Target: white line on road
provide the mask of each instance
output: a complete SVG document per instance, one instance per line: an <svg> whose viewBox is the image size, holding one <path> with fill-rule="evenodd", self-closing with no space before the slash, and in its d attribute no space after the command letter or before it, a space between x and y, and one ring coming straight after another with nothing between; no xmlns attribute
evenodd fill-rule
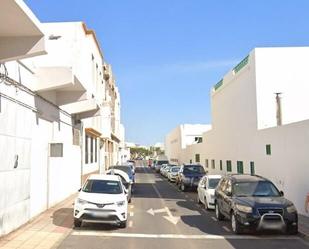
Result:
<svg viewBox="0 0 309 249"><path fill-rule="evenodd" d="M212 216L211 218L215 221L217 221L217 219L216 218Z"/></svg>
<svg viewBox="0 0 309 249"><path fill-rule="evenodd" d="M133 217L134 216L134 212L130 212L130 217Z"/></svg>
<svg viewBox="0 0 309 249"><path fill-rule="evenodd" d="M257 240L266 240L264 239L271 240L300 240L302 239L296 236L262 236L240 235L214 235L210 234L200 235L194 235L172 234L152 234L130 233L112 233L104 232L96 231L98 232L90 231L75 231L71 234L74 236L91 236L112 237L135 238L147 238L170 239L212 239L221 240L226 239L245 240L243 239L250 240L254 239Z"/></svg>
<svg viewBox="0 0 309 249"><path fill-rule="evenodd" d="M134 221L130 220L128 226L130 228L134 227L133 226L133 222Z"/></svg>
<svg viewBox="0 0 309 249"><path fill-rule="evenodd" d="M231 231L228 227L224 226L222 227L225 231L230 232Z"/></svg>

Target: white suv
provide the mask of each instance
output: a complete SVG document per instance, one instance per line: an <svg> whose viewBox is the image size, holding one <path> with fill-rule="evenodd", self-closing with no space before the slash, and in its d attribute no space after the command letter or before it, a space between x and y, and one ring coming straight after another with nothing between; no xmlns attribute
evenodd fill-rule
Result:
<svg viewBox="0 0 309 249"><path fill-rule="evenodd" d="M105 223L118 225L123 228L126 228L127 218L127 209L128 203L127 201L126 190L121 181L120 177L116 175L91 175L86 181L79 193L74 204L74 226L79 228L82 224L82 222L101 223Z"/></svg>

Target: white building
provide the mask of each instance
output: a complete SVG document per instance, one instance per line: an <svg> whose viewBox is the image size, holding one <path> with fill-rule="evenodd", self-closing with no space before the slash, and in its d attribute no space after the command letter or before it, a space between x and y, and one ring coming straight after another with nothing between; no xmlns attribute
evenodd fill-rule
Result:
<svg viewBox="0 0 309 249"><path fill-rule="evenodd" d="M181 152L187 162L199 156L207 171L214 173L225 173L229 172L248 173L255 173L266 177L274 181L278 188L284 191L287 198L293 201L301 214L308 215L304 209L306 196L309 191L309 169L308 165L309 161L308 155L309 139L309 112L308 108L309 76L307 66L307 60L309 56L309 47L292 48L259 48L255 49L220 81L215 86L212 92L212 130L203 134L203 143L189 146ZM281 105L277 102L275 93L281 93ZM281 118L277 106L281 106Z"/></svg>
<svg viewBox="0 0 309 249"><path fill-rule="evenodd" d="M95 35L94 31L88 30L83 22L65 23L53 23L41 24L22 1L2 0L0 11L0 153L0 193L0 236L10 232L40 213L76 192L84 178L90 173L105 169L108 162L117 160L119 151L115 149L108 155L105 133L110 135L106 138L116 139L119 133L120 117L120 96L114 81L115 96L114 107L107 100L107 82L104 78L103 55ZM110 113L115 113L113 125ZM111 129L105 126L109 120Z"/></svg>
<svg viewBox="0 0 309 249"><path fill-rule="evenodd" d="M183 163L186 158L184 158L183 150L189 145L200 143L202 142L202 137L203 133L211 129L211 125L193 124L186 124L178 126L169 133L165 138L165 154L170 162L179 163Z"/></svg>

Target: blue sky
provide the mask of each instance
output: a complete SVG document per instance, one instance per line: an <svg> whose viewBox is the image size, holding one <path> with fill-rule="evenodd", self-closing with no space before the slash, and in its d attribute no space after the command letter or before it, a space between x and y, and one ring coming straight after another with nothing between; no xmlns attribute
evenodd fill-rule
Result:
<svg viewBox="0 0 309 249"><path fill-rule="evenodd" d="M309 1L305 0L300 1L266 0L251 1L243 0L218 0L214 1L206 0L102 0L65 0L61 1L49 0L24 0L42 22L69 21L84 21L88 27L95 30L101 45L106 61L112 64L121 95L122 105L122 121L126 128L126 141L150 145L164 140L164 136L180 123L211 123L210 104L210 89L230 69L234 66L255 47L284 46L307 46L309 39L309 21L308 17Z"/></svg>

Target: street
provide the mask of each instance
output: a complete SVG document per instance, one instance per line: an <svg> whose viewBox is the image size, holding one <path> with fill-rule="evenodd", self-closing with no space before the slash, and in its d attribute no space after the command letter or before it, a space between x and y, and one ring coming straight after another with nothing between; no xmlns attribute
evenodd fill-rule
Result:
<svg viewBox="0 0 309 249"><path fill-rule="evenodd" d="M142 160L136 168L136 180L132 202L129 204L127 228L123 229L111 226L99 224L85 224L80 228L75 228L71 232L62 242L59 246L58 249L79 248L95 249L104 248L116 249L123 248L147 249L164 248L221 248L219 249L235 248L239 249L246 248L309 248L309 244L297 236L287 236L283 234L235 235L231 232L229 220L218 222L213 211L206 211L201 205L197 204L196 197L196 192L187 192L183 193L178 190L175 185L167 181L147 167L142 166Z"/></svg>

